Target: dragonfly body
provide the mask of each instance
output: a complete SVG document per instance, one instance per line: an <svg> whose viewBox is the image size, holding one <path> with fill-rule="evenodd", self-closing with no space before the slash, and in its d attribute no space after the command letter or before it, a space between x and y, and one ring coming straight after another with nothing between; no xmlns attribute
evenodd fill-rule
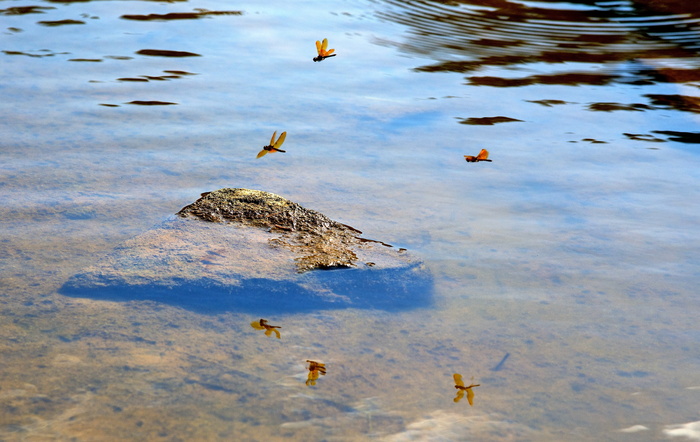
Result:
<svg viewBox="0 0 700 442"><path fill-rule="evenodd" d="M305 361L310 363L309 364L309 368L308 366L309 371L319 371L322 375L326 375L326 371L325 364L310 360Z"/></svg>
<svg viewBox="0 0 700 442"><path fill-rule="evenodd" d="M485 149L482 149L477 156L472 156L464 155L465 160L468 162L476 162L485 161L490 162L493 160L488 159L489 152Z"/></svg>

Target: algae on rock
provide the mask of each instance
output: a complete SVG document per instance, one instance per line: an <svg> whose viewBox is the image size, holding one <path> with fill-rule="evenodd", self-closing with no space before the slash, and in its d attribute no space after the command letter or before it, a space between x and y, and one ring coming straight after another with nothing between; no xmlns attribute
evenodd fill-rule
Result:
<svg viewBox="0 0 700 442"><path fill-rule="evenodd" d="M236 222L255 227L269 228L271 232L280 233L280 237L269 240L270 245L285 247L300 255L296 258L298 270L302 272L315 269L327 269L356 266L358 258L352 248L364 241L356 236L362 232L344 224L337 222L318 212L305 208L276 194L255 190L226 188L211 192L203 193L200 199L180 210L177 214L183 217L194 216L207 221L220 222Z"/></svg>

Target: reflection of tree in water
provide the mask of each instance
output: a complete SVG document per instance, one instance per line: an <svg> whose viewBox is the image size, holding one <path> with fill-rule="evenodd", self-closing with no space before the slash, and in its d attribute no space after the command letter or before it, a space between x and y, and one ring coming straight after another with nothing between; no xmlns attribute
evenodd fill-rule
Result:
<svg viewBox="0 0 700 442"><path fill-rule="evenodd" d="M436 64L415 68L420 71L471 72L486 67L543 63L578 63L574 73L534 75L522 78L469 77L470 84L506 87L534 84L594 84L601 85L617 82L636 84L700 81L700 71L686 68L689 62L696 63L700 44L700 3L683 0L621 0L616 2L588 0L521 2L502 0L413 1L386 0L387 8L379 13L379 17L410 27L411 37L399 45L402 50L444 59ZM684 58L685 68L654 69L645 63L636 63L624 72L602 73L588 70L584 63L603 63Z"/></svg>

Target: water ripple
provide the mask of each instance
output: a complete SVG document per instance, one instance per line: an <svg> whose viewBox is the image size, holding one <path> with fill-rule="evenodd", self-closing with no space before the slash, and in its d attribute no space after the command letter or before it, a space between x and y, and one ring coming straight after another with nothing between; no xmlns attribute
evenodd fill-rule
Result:
<svg viewBox="0 0 700 442"><path fill-rule="evenodd" d="M377 13L380 18L408 26L409 36L405 42L383 42L397 46L404 51L441 60L436 64L418 67L419 71L439 71L468 72L491 66L510 66L528 63L602 63L646 59L686 59L698 66L698 50L700 46L700 6L688 6L686 2L667 1L661 7L654 2L642 0L613 2L582 0L575 2L520 2L504 0L415 1L385 0L386 8ZM542 78L530 77L524 84L539 83ZM631 75L639 77L642 72ZM659 80L644 78L648 81Z"/></svg>

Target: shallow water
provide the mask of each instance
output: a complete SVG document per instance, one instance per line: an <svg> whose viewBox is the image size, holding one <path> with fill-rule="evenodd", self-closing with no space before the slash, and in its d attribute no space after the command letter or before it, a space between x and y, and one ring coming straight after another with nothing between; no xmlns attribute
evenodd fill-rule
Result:
<svg viewBox="0 0 700 442"><path fill-rule="evenodd" d="M0 209L0 263L3 292L0 311L0 437L4 440L279 440L631 440L700 439L700 363L697 288L700 272L698 139L700 14L685 2L504 2L475 0L463 2L249 2L200 1L161 3L143 1L0 3L2 26ZM423 257L435 277L435 299L431 307L399 312L345 309L267 317L282 328L279 341L252 328L249 312L204 313L153 301L110 302L57 294L66 280L125 241L162 221L205 192L223 187L244 187L274 192ZM474 405L455 403L454 372L476 382ZM288 131L284 153L254 159L274 131ZM306 385L305 359L325 362L328 372L312 387ZM328 37L338 56L314 64L314 40ZM473 155L489 148L493 163L466 163L462 155Z"/></svg>

